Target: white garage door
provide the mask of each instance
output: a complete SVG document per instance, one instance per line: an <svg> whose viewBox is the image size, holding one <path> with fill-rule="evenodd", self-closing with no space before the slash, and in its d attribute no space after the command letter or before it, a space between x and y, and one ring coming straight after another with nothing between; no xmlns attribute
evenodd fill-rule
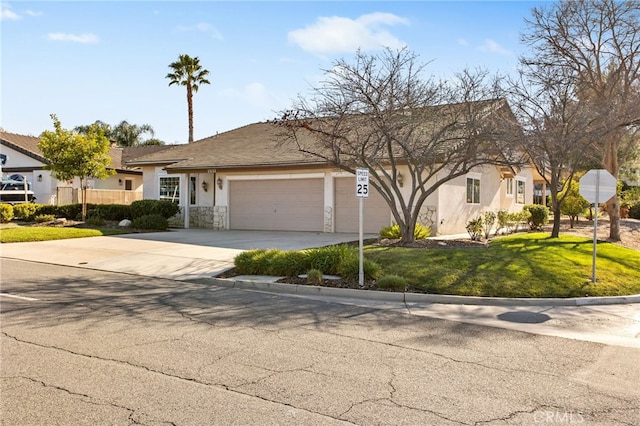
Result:
<svg viewBox="0 0 640 426"><path fill-rule="evenodd" d="M324 209L324 186L323 179L279 179L275 180L230 181L230 198L229 203L230 213L230 229L265 230L318 231L323 231L324 227L323 213Z"/></svg>
<svg viewBox="0 0 640 426"><path fill-rule="evenodd" d="M359 228L359 200L355 195L355 177L335 178L335 232L358 232ZM383 226L389 226L391 222L391 214L387 203L377 191L372 187L370 187L369 197L364 199L364 212L363 229L365 233L378 233Z"/></svg>

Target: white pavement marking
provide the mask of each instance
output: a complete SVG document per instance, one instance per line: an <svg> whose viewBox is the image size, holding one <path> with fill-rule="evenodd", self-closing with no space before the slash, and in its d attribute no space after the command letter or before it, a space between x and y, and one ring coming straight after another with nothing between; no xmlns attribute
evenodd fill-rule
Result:
<svg viewBox="0 0 640 426"><path fill-rule="evenodd" d="M6 293L0 293L0 296L18 299L28 301L38 301L39 299L32 298L23 296L19 296Z"/></svg>

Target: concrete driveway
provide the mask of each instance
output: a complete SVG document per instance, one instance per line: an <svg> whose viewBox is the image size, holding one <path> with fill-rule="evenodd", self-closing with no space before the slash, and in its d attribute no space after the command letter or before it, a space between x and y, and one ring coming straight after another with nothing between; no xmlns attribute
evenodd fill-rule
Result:
<svg viewBox="0 0 640 426"><path fill-rule="evenodd" d="M276 248L288 250L294 250L317 247L358 240L358 234L346 234L307 232L243 231L216 231L197 229L181 229L166 232L148 233L24 243L1 244L0 249L1 257L108 271L179 280L210 277L219 273L233 266L233 259L240 252L256 248Z"/></svg>

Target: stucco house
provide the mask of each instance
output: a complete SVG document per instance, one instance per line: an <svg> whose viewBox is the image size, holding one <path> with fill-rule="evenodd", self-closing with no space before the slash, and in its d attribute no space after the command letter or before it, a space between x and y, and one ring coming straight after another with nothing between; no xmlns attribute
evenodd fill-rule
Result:
<svg viewBox="0 0 640 426"><path fill-rule="evenodd" d="M44 204L65 204L77 201L77 191L80 187L80 182L78 178L71 181L59 181L44 167L48 162L38 148L39 137L23 135L2 131L0 135L0 150L7 158L6 162L2 169L3 176L10 176L15 174L23 176L31 183L37 203ZM140 147L110 147L110 154L112 161L111 166L117 173L103 180L95 179L90 179L88 183L90 189L97 190L88 196L88 202L100 202L129 203L137 199L142 199L142 171L133 167L126 165L126 162L138 156L168 148L164 146L142 146Z"/></svg>
<svg viewBox="0 0 640 426"><path fill-rule="evenodd" d="M144 198L170 200L180 204L182 212L177 225L209 229L280 230L325 232L358 232L359 216L359 200L355 195L355 176L334 167L314 156L300 151L291 141L284 140L274 124L265 122L251 124L188 144L173 146L165 150L140 157L126 164L142 169ZM535 172L533 168L518 169L487 166L478 169L443 185L427 199L422 208L420 222L432 228L432 235L464 233L467 222L483 211L504 209L517 212L526 204L532 203ZM375 233L393 222L390 209L380 194L373 190L364 202L364 232Z"/></svg>

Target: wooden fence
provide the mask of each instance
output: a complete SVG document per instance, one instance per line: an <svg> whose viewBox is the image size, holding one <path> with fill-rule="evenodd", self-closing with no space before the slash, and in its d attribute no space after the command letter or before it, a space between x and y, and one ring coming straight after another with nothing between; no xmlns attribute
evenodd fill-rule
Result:
<svg viewBox="0 0 640 426"><path fill-rule="evenodd" d="M140 191L114 190L91 189L87 189L87 203L92 204L121 204L128 205L135 201L143 199L143 193ZM58 187L57 190L56 204L59 205L73 204L82 202L82 191L76 188L66 187Z"/></svg>

